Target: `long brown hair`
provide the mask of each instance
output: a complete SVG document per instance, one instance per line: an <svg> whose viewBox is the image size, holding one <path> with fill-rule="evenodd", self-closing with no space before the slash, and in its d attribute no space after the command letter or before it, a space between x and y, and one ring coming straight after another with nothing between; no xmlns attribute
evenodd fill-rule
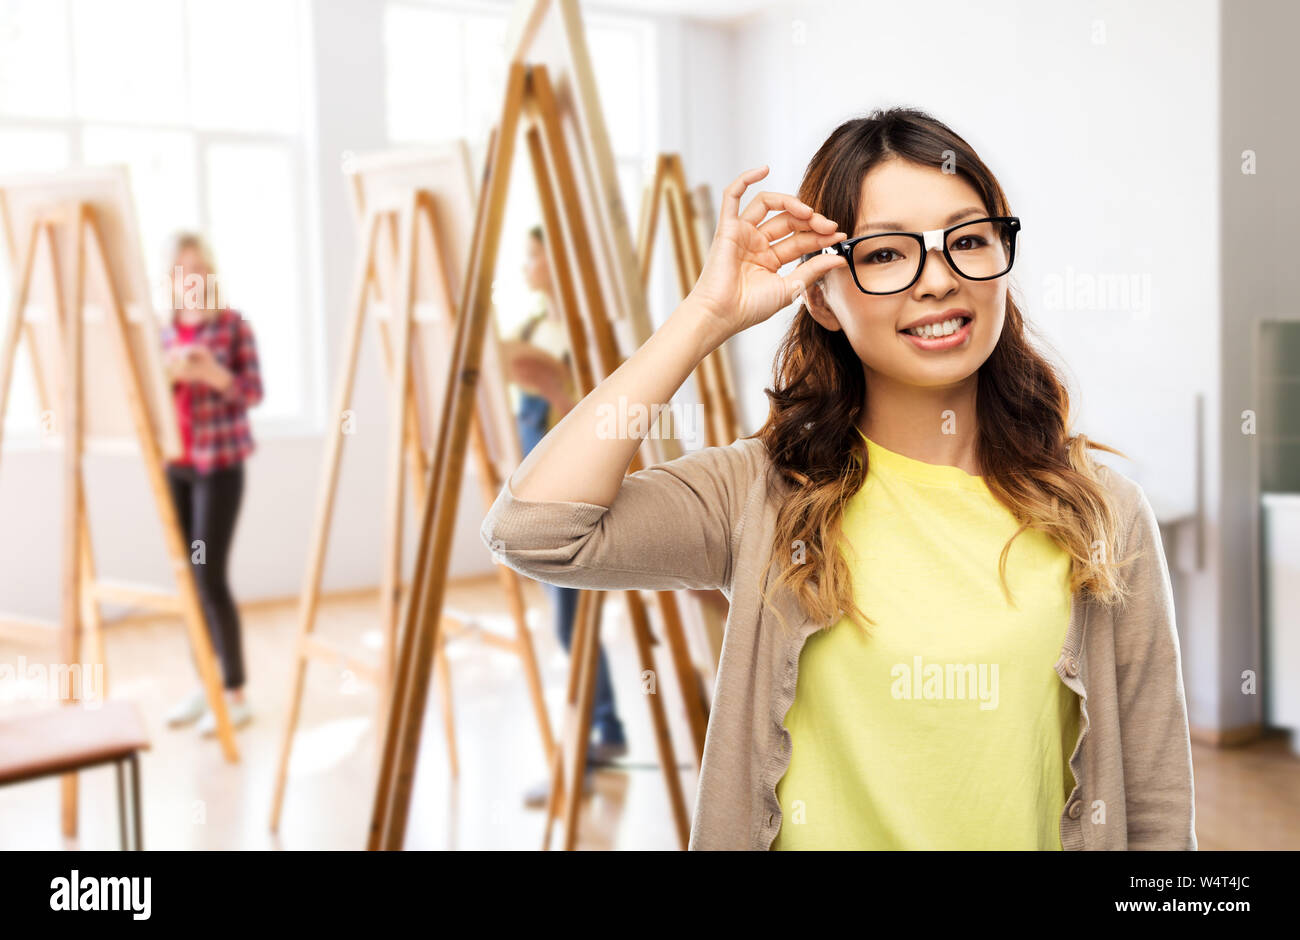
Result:
<svg viewBox="0 0 1300 940"><path fill-rule="evenodd" d="M780 346L774 366L774 387L764 390L771 403L768 419L756 435L768 448L774 476L784 492L767 571L780 559L781 575L763 596L785 584L807 614L827 627L845 615L865 630L871 622L854 598L850 568L838 549L846 501L863 486L867 475L867 447L857 427L867 402L864 366L844 333L821 327L802 303ZM977 453L987 487L1021 524L1001 552L998 566L1005 596L1014 605L1006 580L1006 562L1012 541L1028 527L1046 532L1072 556L1070 591L1084 590L1109 605L1129 595L1118 574L1116 515L1089 448L1127 455L1070 430L1071 416L1068 392L1051 364L1029 343L1021 308L1008 290L1004 325L998 343L977 374ZM827 217L848 224L858 217L862 180L874 165L893 157L959 174L978 191L990 216L1013 215L998 180L964 139L927 112L895 107L838 125L809 163L797 197Z"/></svg>

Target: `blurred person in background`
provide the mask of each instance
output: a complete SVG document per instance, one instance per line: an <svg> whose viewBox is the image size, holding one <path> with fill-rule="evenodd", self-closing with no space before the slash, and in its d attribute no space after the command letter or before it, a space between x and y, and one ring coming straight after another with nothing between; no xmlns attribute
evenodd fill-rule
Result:
<svg viewBox="0 0 1300 940"><path fill-rule="evenodd" d="M190 551L191 565L213 649L220 661L231 723L237 728L250 722L253 713L244 693L245 675L240 618L229 583L228 561L244 487L244 461L254 450L247 410L262 401L263 391L253 329L245 318L222 304L212 254L203 237L189 231L174 234L166 252L172 288L172 316L162 335L166 365L182 443L182 454L167 464L167 478L180 525ZM198 721L201 734L214 736L217 724L200 687L169 711L166 722L174 728Z"/></svg>
<svg viewBox="0 0 1300 940"><path fill-rule="evenodd" d="M524 457L576 404L565 324L555 296L541 226L529 230L524 274L528 287L542 299L545 307L529 317L505 346L509 380L518 387L517 424ZM593 740L588 745L588 767L606 764L626 754L628 749L622 724L617 714L606 655L602 644L599 653L592 717ZM552 602L556 632L567 651L570 647L580 590L542 583ZM546 781L529 790L525 801L530 805L544 805L548 790ZM585 785L590 788L590 774Z"/></svg>

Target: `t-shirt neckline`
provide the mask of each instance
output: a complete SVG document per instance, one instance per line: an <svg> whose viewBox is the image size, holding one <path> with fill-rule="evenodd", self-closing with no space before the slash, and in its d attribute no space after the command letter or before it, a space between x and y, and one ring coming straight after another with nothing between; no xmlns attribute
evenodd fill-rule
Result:
<svg viewBox="0 0 1300 940"><path fill-rule="evenodd" d="M859 433L866 443L868 452L868 475L874 468L890 474L926 484L960 488L980 492L987 492L987 486L983 477L970 474L959 467L933 464L909 457L886 448L869 438L858 428Z"/></svg>

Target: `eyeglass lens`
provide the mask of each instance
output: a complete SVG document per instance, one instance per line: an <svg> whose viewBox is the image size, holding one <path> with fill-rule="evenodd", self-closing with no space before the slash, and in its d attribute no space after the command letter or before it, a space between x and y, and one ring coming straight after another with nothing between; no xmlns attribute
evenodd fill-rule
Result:
<svg viewBox="0 0 1300 940"><path fill-rule="evenodd" d="M915 279L923 263L925 253L919 240L906 236L884 234L863 239L854 247L852 260L855 274L862 289L873 292L891 292L903 290ZM953 262L959 274L968 278L992 278L1009 271L1014 231L1008 222L980 220L957 227L946 236L946 243Z"/></svg>

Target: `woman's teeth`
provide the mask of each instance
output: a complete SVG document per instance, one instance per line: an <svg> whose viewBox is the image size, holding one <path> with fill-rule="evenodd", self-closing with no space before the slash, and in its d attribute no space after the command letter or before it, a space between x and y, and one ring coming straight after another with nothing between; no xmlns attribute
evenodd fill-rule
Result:
<svg viewBox="0 0 1300 940"><path fill-rule="evenodd" d="M957 317L938 324L930 324L917 328L904 330L904 332L923 338L935 338L949 335L959 330L968 319L964 317Z"/></svg>

